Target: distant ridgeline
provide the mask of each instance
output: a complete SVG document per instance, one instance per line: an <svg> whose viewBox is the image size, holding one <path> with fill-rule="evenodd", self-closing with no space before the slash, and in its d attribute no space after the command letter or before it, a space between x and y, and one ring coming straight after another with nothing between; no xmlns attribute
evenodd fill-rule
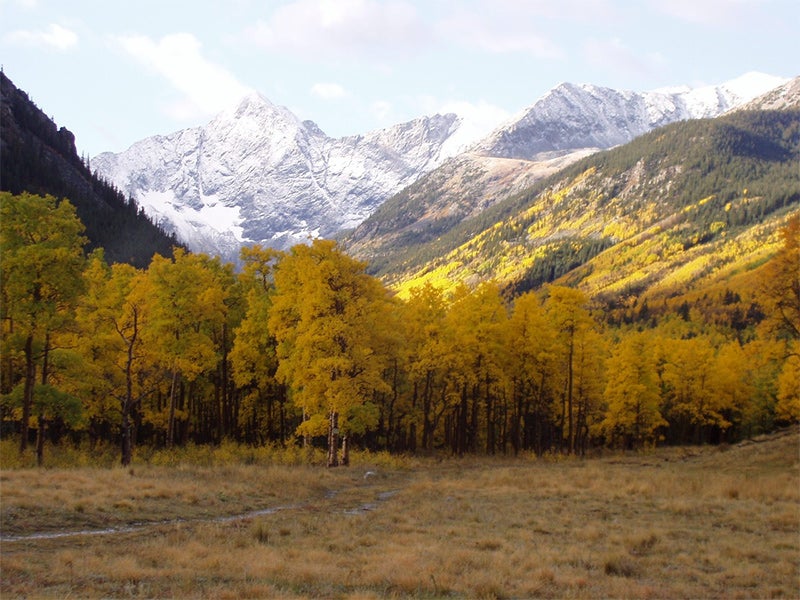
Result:
<svg viewBox="0 0 800 600"><path fill-rule="evenodd" d="M18 194L24 191L39 195L51 195L59 199L66 198L76 207L77 213L86 229L86 236L89 240L88 251L103 247L107 261L129 263L138 267L146 267L155 253L172 257L172 247L180 245L174 236L167 234L150 220L132 199L127 199L118 189L91 172L90 166L77 155L74 135L64 127L60 128L30 100L26 93L18 89L4 73L0 73L0 88L2 95L0 106L0 122L2 126L0 137L0 190Z"/></svg>

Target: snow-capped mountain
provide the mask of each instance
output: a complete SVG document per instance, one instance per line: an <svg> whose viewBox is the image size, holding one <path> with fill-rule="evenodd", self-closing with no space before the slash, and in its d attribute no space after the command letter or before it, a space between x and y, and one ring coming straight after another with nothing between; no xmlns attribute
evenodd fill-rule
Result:
<svg viewBox="0 0 800 600"><path fill-rule="evenodd" d="M235 262L242 244L256 243L281 248L319 236L327 237L360 224L387 199L464 149L488 157L536 160L622 144L658 126L685 119L717 116L787 82L780 78L752 73L718 86L667 89L641 93L587 85L561 84L481 141L470 140L463 119L453 114L431 116L362 135L336 139L328 137L312 121L301 121L293 113L255 93L244 98L239 105L219 115L207 125L142 140L120 154L104 153L92 159L92 166L126 194L131 195L150 216L194 251L204 251Z"/></svg>
<svg viewBox="0 0 800 600"><path fill-rule="evenodd" d="M800 75L789 80L784 84L779 86L756 98L751 101L737 107L732 110L783 110L800 108Z"/></svg>
<svg viewBox="0 0 800 600"><path fill-rule="evenodd" d="M647 92L620 91L588 84L579 85L563 83L552 89L535 103L505 123L475 146L474 150L480 154L499 157L533 159L544 153L561 152L587 148L608 148L625 143L657 127L681 120L714 117L743 104L785 83L787 79L756 73L750 73L717 86L669 88Z"/></svg>
<svg viewBox="0 0 800 600"><path fill-rule="evenodd" d="M382 201L446 159L444 144L458 130L461 120L453 114L424 117L380 131L337 139L329 138L312 121L301 121L285 107L277 106L258 94L250 94L234 109L221 113L207 125L144 139L120 154L104 153L92 159L92 165L125 193L133 196L151 217L195 251L204 251L234 261L243 243L258 243L274 247L287 247L316 236L329 236L362 222Z"/></svg>

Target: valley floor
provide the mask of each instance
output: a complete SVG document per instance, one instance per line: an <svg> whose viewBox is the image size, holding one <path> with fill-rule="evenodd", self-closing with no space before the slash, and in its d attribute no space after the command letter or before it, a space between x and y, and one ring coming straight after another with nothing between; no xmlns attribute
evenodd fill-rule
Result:
<svg viewBox="0 0 800 600"><path fill-rule="evenodd" d="M398 465L360 463L348 468L247 465L212 467L189 466L94 469L1 470L0 474L1 597L383 598L387 597L454 598L607 598L759 598L800 596L800 430L796 429L727 448L672 448L646 454L612 455L594 459L410 459Z"/></svg>

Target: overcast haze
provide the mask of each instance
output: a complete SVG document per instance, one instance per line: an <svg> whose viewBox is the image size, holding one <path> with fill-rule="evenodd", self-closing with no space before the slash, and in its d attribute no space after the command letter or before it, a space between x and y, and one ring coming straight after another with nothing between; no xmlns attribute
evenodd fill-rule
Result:
<svg viewBox="0 0 800 600"><path fill-rule="evenodd" d="M800 2L796 0L382 0L203 1L0 0L0 61L6 74L58 123L75 132L78 151L92 157L102 151L122 151L141 138L202 124L252 89L306 119L313 119L327 134L336 137L364 132L437 112L459 112L488 128L526 107L559 82L585 83L641 91L679 84L694 86L720 83L753 70L788 78L800 74Z"/></svg>

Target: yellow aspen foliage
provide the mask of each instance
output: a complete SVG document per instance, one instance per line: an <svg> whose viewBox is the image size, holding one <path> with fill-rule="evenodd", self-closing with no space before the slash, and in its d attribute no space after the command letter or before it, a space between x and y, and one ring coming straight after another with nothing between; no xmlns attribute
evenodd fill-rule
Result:
<svg viewBox="0 0 800 600"><path fill-rule="evenodd" d="M776 419L783 423L795 423L800 422L800 343L795 342L793 351L786 360L780 373L777 384L778 388L777 392Z"/></svg>
<svg viewBox="0 0 800 600"><path fill-rule="evenodd" d="M83 285L82 273L85 263L83 247L87 240L83 237L84 227L69 201L23 193L16 196L6 192L0 192L0 285L2 291L0 313L3 323L4 352L20 352L25 363L22 381L20 455L27 447L27 435L34 398L34 387L38 368L43 374L41 384L46 384L48 351L51 347L50 336L64 330L73 316L73 309Z"/></svg>
<svg viewBox="0 0 800 600"><path fill-rule="evenodd" d="M557 385L560 390L559 428L568 453L575 453L578 430L586 431L586 422L578 422L579 416L585 420L587 398L581 399L583 411L579 410L577 394L579 383L583 385L583 393L589 393L590 388L586 384L585 380L576 378L576 376L584 377L587 366L592 361L587 340L593 330L594 322L587 308L588 298L583 291L572 288L552 285L547 287L546 313L555 333L555 341L554 350L559 371Z"/></svg>
<svg viewBox="0 0 800 600"><path fill-rule="evenodd" d="M94 253L84 275L87 289L76 310L76 319L79 329L76 345L82 357L80 372L80 395L86 399L87 415L94 422L106 422L119 427L122 435L122 465L131 463L133 448L132 413L139 407L148 387L147 377L150 364L142 335L147 326L147 310L146 275L128 264L116 264L109 267L100 253Z"/></svg>
<svg viewBox="0 0 800 600"><path fill-rule="evenodd" d="M782 232L783 246L766 266L758 292L759 301L764 305L767 316L765 327L774 334L787 339L800 340L800 215L793 215Z"/></svg>
<svg viewBox="0 0 800 600"><path fill-rule="evenodd" d="M690 339L672 340L668 343L667 360L662 378L667 387L666 402L670 408L668 418L672 416L685 419L693 426L700 428L710 425L714 425L724 429L731 425L723 415L723 411L730 408L722 395L718 394L713 384L713 376L716 362L714 349L707 337L698 336Z"/></svg>
<svg viewBox="0 0 800 600"><path fill-rule="evenodd" d="M304 420L297 432L308 437L328 433L328 466L339 465L338 445L341 433L345 444L349 434L362 432L376 424L378 411L371 401L376 390L387 390L382 378L384 363L376 336L387 299L386 291L378 281L365 273L365 265L340 252L333 241L316 240L309 246L297 245L277 263L274 274L275 290L268 325L277 342L278 369L277 379L290 387L292 401L303 412ZM342 461L347 462L346 451Z"/></svg>
<svg viewBox="0 0 800 600"><path fill-rule="evenodd" d="M711 373L711 386L714 396L727 419L733 421L740 421L742 414L746 411L754 390L748 376L747 354L737 340L725 344L718 350Z"/></svg>
<svg viewBox="0 0 800 600"><path fill-rule="evenodd" d="M248 431L250 439L277 439L281 442L285 442L286 402L284 389L275 378L278 363L275 347L276 343L267 325L272 306L273 280L273 269L282 254L277 251L256 246L242 248L241 257L244 264L239 280L245 292L245 313L234 333L234 341L229 355L233 380L242 393L236 424L240 430Z"/></svg>
<svg viewBox="0 0 800 600"><path fill-rule="evenodd" d="M607 408L600 428L612 445L622 445L628 447L639 447L653 444L658 438L658 428L669 426L659 409L660 398L656 360L652 349L650 333L634 333L626 336L614 349L606 364L607 384L604 393Z"/></svg>
<svg viewBox="0 0 800 600"><path fill-rule="evenodd" d="M213 332L224 323L227 310L225 303L226 291L222 278L224 271L217 259L211 259L205 254L189 254L177 248L173 260L155 255L147 273L152 295L148 308L152 322L145 333L146 341L156 357L156 361L167 374L168 398L167 405L152 407L147 416L153 424L165 430L168 447L175 442L176 422L188 419L187 403L181 393L181 381L193 382L205 371L214 367L217 361Z"/></svg>

